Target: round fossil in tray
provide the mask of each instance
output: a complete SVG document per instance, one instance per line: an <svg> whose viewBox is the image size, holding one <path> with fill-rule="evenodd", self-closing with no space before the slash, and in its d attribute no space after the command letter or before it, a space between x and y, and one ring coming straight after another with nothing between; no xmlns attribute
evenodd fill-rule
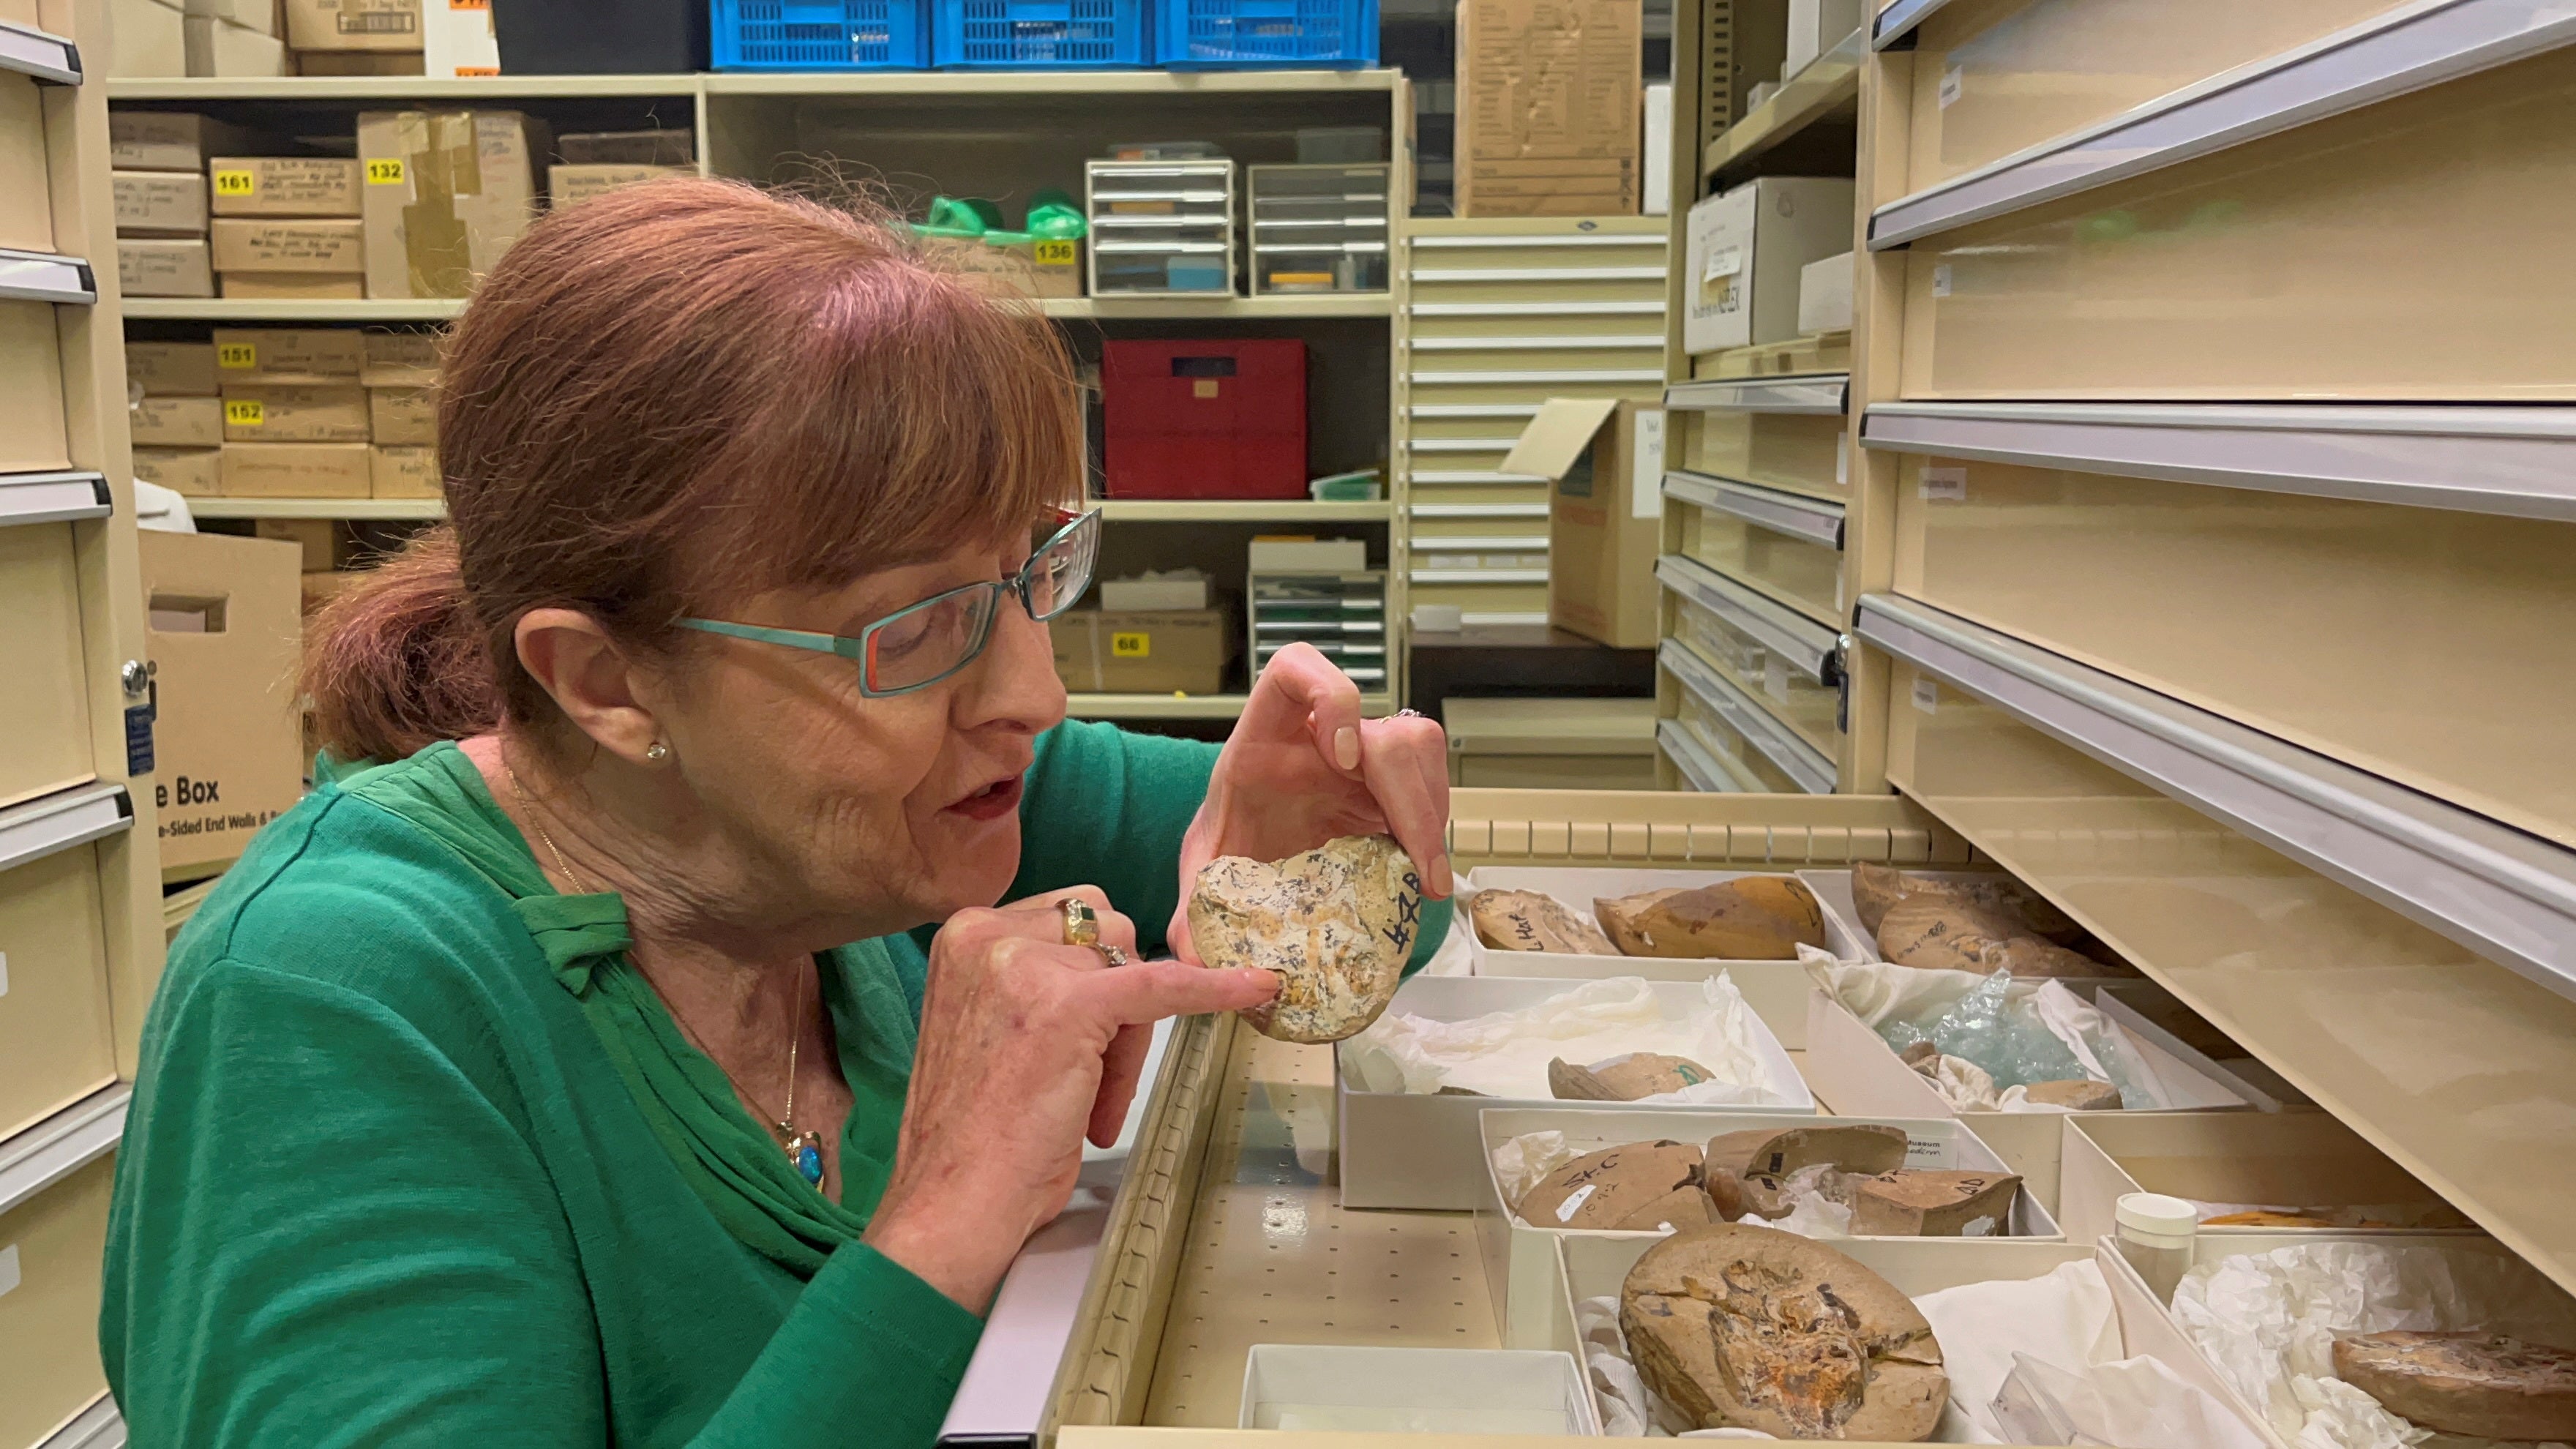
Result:
<svg viewBox="0 0 2576 1449"><path fill-rule="evenodd" d="M1257 967L1277 972L1282 982L1275 1000L1242 1013L1255 1028L1281 1041L1331 1043L1358 1033L1376 1020L1393 998L1419 928L1421 885L1417 866L1392 837L1340 837L1318 848L1273 864L1240 857L1219 857L1200 871L1188 907L1191 938L1205 963L1213 967Z"/></svg>
<svg viewBox="0 0 2576 1449"><path fill-rule="evenodd" d="M1940 1346L1924 1316L1902 1292L1862 1264L1827 1245L1775 1229L1730 1224L1681 1231L1648 1249L1627 1274L1620 1296L1620 1324L1639 1375L1663 1402L1673 1431L1741 1426L1784 1438L1915 1442L1935 1432L1950 1391Z"/></svg>

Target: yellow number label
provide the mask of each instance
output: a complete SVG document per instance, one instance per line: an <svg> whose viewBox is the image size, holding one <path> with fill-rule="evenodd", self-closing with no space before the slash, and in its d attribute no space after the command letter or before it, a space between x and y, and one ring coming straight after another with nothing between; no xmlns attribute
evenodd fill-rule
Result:
<svg viewBox="0 0 2576 1449"><path fill-rule="evenodd" d="M264 424L264 405L262 401L247 399L226 400L224 407L226 423L241 426L259 426Z"/></svg>
<svg viewBox="0 0 2576 1449"><path fill-rule="evenodd" d="M1077 263L1077 243L1069 240L1040 240L1035 243L1035 262L1040 265L1072 266Z"/></svg>
<svg viewBox="0 0 2576 1449"><path fill-rule="evenodd" d="M405 163L403 158L376 158L367 160L365 168L366 183L370 185L399 185L405 181Z"/></svg>
<svg viewBox="0 0 2576 1449"><path fill-rule="evenodd" d="M254 343L237 342L217 345L217 360L219 368L233 370L254 370L257 366L257 349Z"/></svg>
<svg viewBox="0 0 2576 1449"><path fill-rule="evenodd" d="M212 172L215 195L230 197L247 197L256 193L256 173L246 169L219 169Z"/></svg>
<svg viewBox="0 0 2576 1449"><path fill-rule="evenodd" d="M1150 634L1145 632L1123 632L1113 631L1111 638L1111 651L1114 658L1146 658L1150 656Z"/></svg>

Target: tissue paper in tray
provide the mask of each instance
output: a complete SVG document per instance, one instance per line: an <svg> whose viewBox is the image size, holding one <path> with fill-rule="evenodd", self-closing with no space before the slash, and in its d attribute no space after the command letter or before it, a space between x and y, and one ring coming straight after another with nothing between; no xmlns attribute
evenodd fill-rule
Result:
<svg viewBox="0 0 2576 1449"><path fill-rule="evenodd" d="M2056 1111L1962 1111L1953 1108L1928 1081L1900 1059L1875 1028L1821 984L1810 992L1807 1043L1801 1065L1821 1098L1840 1114L1853 1116L1960 1117L2025 1178L2025 1186L2054 1210L2059 1200L2063 1124L2069 1114ZM2127 1037L2124 1043L2158 1083L2175 1110L2241 1109L2248 1106L2229 1089L2147 1042ZM1964 973L1913 971L1909 968L1847 964L1827 969L1835 973L1898 972L1913 977L1953 977L1972 982Z"/></svg>
<svg viewBox="0 0 2576 1449"><path fill-rule="evenodd" d="M1438 1023L1459 1023L1507 1012L1522 1012L1576 992L1588 996L1622 995L1632 987L1616 982L1470 977L1415 978L1402 986L1378 1024L1338 1046L1336 1079L1342 1206L1469 1211L1485 1197L1488 1171L1479 1144L1476 1115L1482 1108L1517 1106L1628 1112L1678 1110L1649 1104L1559 1102L1547 1093L1543 1065L1548 1052L1587 1062L1623 1050L1684 1051L1670 1039L1680 1021L1709 1009L1709 982L1638 982L1630 984L1659 1010L1662 1023L1624 1040L1620 1033L1519 1044L1516 1050L1537 1060L1522 1097L1405 1092L1397 1063L1378 1045L1402 1027L1391 1019L1406 1015ZM1757 1005L1746 1000L1738 1018L1744 1037L1738 1048L1752 1063L1764 1101L1684 1104L1709 1109L1812 1116L1816 1100Z"/></svg>
<svg viewBox="0 0 2576 1449"><path fill-rule="evenodd" d="M1997 1431L1991 1405L2020 1352L2087 1379L2122 1410L2121 1423L2158 1425L2154 1436L2114 1440L2207 1449L2265 1449L2264 1441L2208 1363L2194 1354L2152 1304L2114 1292L2098 1250L2064 1243L1872 1238L1836 1240L1830 1244L1916 1301L1939 1340L1951 1390L1951 1403L1929 1443L2009 1443ZM1551 1343L1586 1361L1606 1434L1637 1433L1635 1415L1602 1385L1630 1371L1613 1312L1603 1315L1601 1299L1615 1303L1629 1270L1654 1240L1623 1234L1557 1234L1558 1301L1551 1315Z"/></svg>
<svg viewBox="0 0 2576 1449"><path fill-rule="evenodd" d="M1474 937L1466 902L1474 892L1487 889L1532 891L1551 896L1585 920L1593 920L1595 899L1623 897L1660 889L1693 888L1753 876L1782 876L1789 872L1552 867L1482 866L1468 872L1460 885L1458 918L1469 934L1475 975L1577 979L1631 975L1653 980L1695 981L1725 969L1756 1008L1783 1021L1783 1043L1792 1050L1800 1049L1804 1026L1794 1002L1802 1001L1807 979L1794 960L1685 959L1499 950ZM1817 896L1825 924L1826 948L1845 961L1874 959L1875 951L1849 914L1848 887L1840 914L1821 891Z"/></svg>
<svg viewBox="0 0 2576 1449"><path fill-rule="evenodd" d="M2560 1347L2576 1346L2576 1300L2493 1239L2455 1235L2305 1232L2290 1240L2246 1234L2202 1234L2194 1239L2194 1264L2175 1293L2166 1321L2235 1396L2234 1406L2263 1429L2271 1449L2403 1449L2414 1437L2405 1421L2331 1374L2331 1344L2338 1334L2401 1329L2444 1332L2481 1330ZM2142 1281L2106 1242L2103 1269L2117 1299L2158 1306ZM2484 1443L2489 1441L2436 1437L2434 1445Z"/></svg>
<svg viewBox="0 0 2576 1449"><path fill-rule="evenodd" d="M1647 1232L1621 1233L1531 1225L1510 1210L1509 1189L1494 1166L1495 1151L1511 1140L1542 1131L1561 1134L1570 1157L1631 1143L1667 1139L1696 1145L1731 1131L1788 1125L1771 1115L1662 1109L1651 1111L1568 1111L1561 1108L1488 1108L1479 1112L1479 1134L1487 1168L1477 1220L1480 1253L1503 1344L1517 1348L1549 1347L1550 1295L1555 1278L1554 1241L1560 1236L1616 1237L1650 1240L1663 1234ZM2009 1170L1999 1156L1958 1119L1856 1118L1819 1115L1811 1125L1832 1126L1864 1122L1901 1128L1909 1135L1906 1167L1924 1170ZM2011 1239L2043 1241L2064 1240L2058 1224L2026 1190L2016 1196L2003 1234Z"/></svg>

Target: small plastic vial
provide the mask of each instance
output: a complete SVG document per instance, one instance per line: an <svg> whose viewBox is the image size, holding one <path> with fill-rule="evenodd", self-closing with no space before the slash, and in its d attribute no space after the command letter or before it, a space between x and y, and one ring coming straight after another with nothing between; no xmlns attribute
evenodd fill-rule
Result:
<svg viewBox="0 0 2576 1449"><path fill-rule="evenodd" d="M2191 1265L2198 1215L2190 1201L2150 1192L2121 1195L2115 1206L2116 1231L2114 1241L2118 1252L2140 1276L2159 1302L2170 1304L2177 1284Z"/></svg>

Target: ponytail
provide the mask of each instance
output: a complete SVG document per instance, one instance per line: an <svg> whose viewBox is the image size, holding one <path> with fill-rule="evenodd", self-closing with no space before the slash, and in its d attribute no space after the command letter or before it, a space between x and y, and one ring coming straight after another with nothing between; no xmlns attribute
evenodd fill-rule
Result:
<svg viewBox="0 0 2576 1449"><path fill-rule="evenodd" d="M491 731L501 720L502 704L480 625L466 601L455 531L444 524L419 533L404 549L323 607L308 629L302 668L302 692L309 698L321 747L342 761L389 761L405 757L430 744Z"/></svg>

